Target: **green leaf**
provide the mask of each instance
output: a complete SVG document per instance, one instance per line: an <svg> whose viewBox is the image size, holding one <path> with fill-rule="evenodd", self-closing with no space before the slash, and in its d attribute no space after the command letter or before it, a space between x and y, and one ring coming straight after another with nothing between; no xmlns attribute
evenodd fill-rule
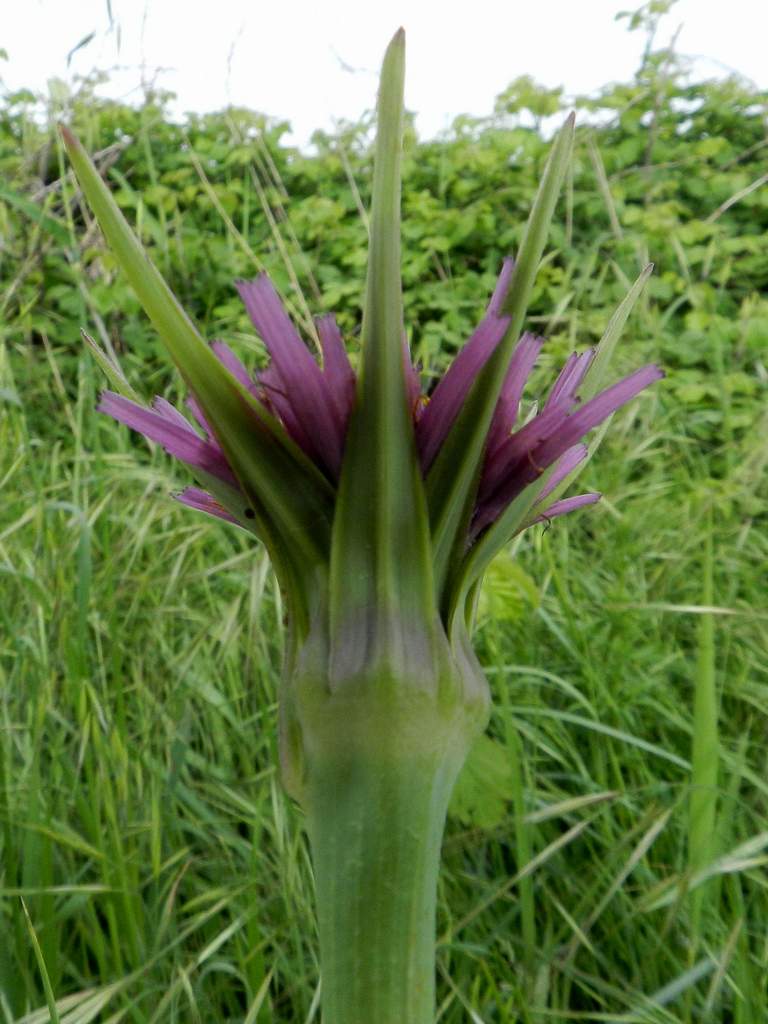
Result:
<svg viewBox="0 0 768 1024"><path fill-rule="evenodd" d="M480 624L488 620L494 623L519 621L540 604L541 594L537 585L533 579L522 567L517 559L509 552L505 553L493 561L484 577L478 600L477 619Z"/></svg>
<svg viewBox="0 0 768 1024"><path fill-rule="evenodd" d="M402 290L400 272L400 172L403 126L404 32L397 32L385 54L380 83L367 286L362 328L362 347L356 407L348 431L334 523L331 584L331 635L337 645L331 656L339 675L344 675L364 657L389 659L401 646L393 633L435 620L426 502L417 457L406 382ZM359 652L350 648L359 642Z"/></svg>
<svg viewBox="0 0 768 1024"><path fill-rule="evenodd" d="M434 553L435 582L442 604L446 603L445 585L451 562L458 563L463 557L466 532L473 508L487 434L510 359L520 333L529 299L566 169L571 157L573 143L574 119L572 114L561 130L553 146L529 219L503 308L512 320L503 339L477 378L429 473L426 486Z"/></svg>
<svg viewBox="0 0 768 1024"><path fill-rule="evenodd" d="M510 752L498 742L482 734L474 743L456 782L449 808L449 814L467 826L491 829L500 826L507 816L507 807L513 796L513 777Z"/></svg>

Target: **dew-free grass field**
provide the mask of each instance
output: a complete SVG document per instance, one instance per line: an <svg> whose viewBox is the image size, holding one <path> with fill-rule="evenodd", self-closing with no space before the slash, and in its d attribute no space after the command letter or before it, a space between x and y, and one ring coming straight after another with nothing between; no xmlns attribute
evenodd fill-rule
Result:
<svg viewBox="0 0 768 1024"><path fill-rule="evenodd" d="M580 106L578 149L535 294L529 326L546 335L541 385L570 349L595 342L628 284L650 258L657 270L626 332L616 374L654 358L667 368L667 380L617 415L585 481L606 495L598 507L528 532L492 569L480 603L477 645L495 694L494 716L457 789L445 841L439 919L439 1019L447 1024L570 1021L759 1023L768 1020L768 773L767 467L768 463L768 200L764 182L766 99L739 82L689 84L672 56L655 54L630 82ZM79 200L52 130L34 118L32 96L4 96L0 113L0 905L0 1022L257 1024L320 1021L311 870L300 814L282 793L273 767L283 612L264 553L240 532L173 504L168 495L189 481L167 458L93 410L103 378L78 336L82 325L118 351L131 383L146 400L156 392L181 401L178 385ZM171 124L156 97L136 111L94 99L88 90L47 111L74 124L174 287L209 337L225 337L255 367L264 357L230 282L267 267L304 324L310 314L336 309L353 353L364 262L370 158L364 124L318 139L318 156L309 158L280 147L281 126L243 110ZM411 341L429 376L458 347L479 317L504 253L515 250L546 151L537 121L562 107L560 97L519 79L485 121L463 121L439 144L409 139L404 198L406 312Z"/></svg>

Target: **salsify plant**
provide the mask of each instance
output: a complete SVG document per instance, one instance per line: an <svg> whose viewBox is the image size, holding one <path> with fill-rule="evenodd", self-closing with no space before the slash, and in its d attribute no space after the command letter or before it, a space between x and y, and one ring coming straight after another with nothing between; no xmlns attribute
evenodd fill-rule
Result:
<svg viewBox="0 0 768 1024"><path fill-rule="evenodd" d="M554 141L517 258L505 260L494 294L477 329L429 396L422 396L405 335L400 272L400 168L403 121L404 35L401 29L387 48L380 82L367 282L357 373L353 370L339 329L330 315L315 322L323 361L319 364L300 338L267 275L236 285L271 359L268 368L252 376L223 341L206 344L140 246L80 144L66 128L62 133L79 180L111 247L189 388L192 421L160 397L148 409L136 401L118 367L104 363L117 389L101 396L100 409L159 444L191 468L197 484L178 495L181 502L247 529L266 546L286 600L288 630L280 696L280 768L285 787L305 811L316 881L324 1024L428 1024L434 1013L435 904L440 847L449 796L468 749L489 718L489 689L470 643L478 587L491 558L525 527L598 501L598 493L561 497L603 435L584 445L581 439L663 374L652 364L603 389L613 349L650 269L646 268L618 309L597 348L569 358L536 413L520 423L521 396L543 340L520 330L573 142L573 117Z"/></svg>

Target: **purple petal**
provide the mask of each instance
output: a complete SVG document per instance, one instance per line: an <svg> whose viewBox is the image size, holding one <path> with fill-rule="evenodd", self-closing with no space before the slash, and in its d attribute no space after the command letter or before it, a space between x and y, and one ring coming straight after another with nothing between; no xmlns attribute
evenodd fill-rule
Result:
<svg viewBox="0 0 768 1024"><path fill-rule="evenodd" d="M107 391L102 394L97 409L142 434L149 439L161 444L168 453L193 467L201 470L234 487L238 486L232 471L218 448L200 437L183 416L163 399L156 399L155 404L159 409L149 410L115 393Z"/></svg>
<svg viewBox="0 0 768 1024"><path fill-rule="evenodd" d="M338 423L342 431L342 436L346 435L347 423L355 400L356 380L341 334L335 319L332 315L326 315L315 320L323 356L323 375Z"/></svg>
<svg viewBox="0 0 768 1024"><path fill-rule="evenodd" d="M225 368L247 389L258 398L258 389L254 381L240 360L224 342L216 340L211 343L211 347L214 353Z"/></svg>
<svg viewBox="0 0 768 1024"><path fill-rule="evenodd" d="M505 257L503 261L502 269L490 301L487 308L487 314L498 317L503 315L503 305L506 298L515 264L513 257Z"/></svg>
<svg viewBox="0 0 768 1024"><path fill-rule="evenodd" d="M414 414L416 421L416 436L423 474L427 473L460 410L475 379L505 334L510 322L510 316L501 314L514 268L514 260L509 256L503 260L502 269L484 318L437 385L423 410L417 410L418 398L414 404ZM508 384L513 399L518 377L523 371L523 367L517 363L511 377L508 369L504 387ZM527 355L530 343L526 342L523 352ZM513 354L513 362L523 339ZM517 357L524 364L523 353ZM519 389L525 386L524 379Z"/></svg>
<svg viewBox="0 0 768 1024"><path fill-rule="evenodd" d="M269 351L274 371L279 380L285 400L290 404L296 420L301 426L315 457L335 478L339 474L343 444L343 438L335 421L329 400L327 384L319 367L302 341L284 309L277 293L268 277L262 274L252 282L238 281L236 285L250 317Z"/></svg>
<svg viewBox="0 0 768 1024"><path fill-rule="evenodd" d="M198 424L206 433L211 444L220 450L219 446L212 429L205 416L200 404L194 396L191 395L186 398L186 403Z"/></svg>
<svg viewBox="0 0 768 1024"><path fill-rule="evenodd" d="M208 493L196 487L189 487L174 496L175 500L191 508L205 512L210 515L220 518L236 525L243 525Z"/></svg>
<svg viewBox="0 0 768 1024"><path fill-rule="evenodd" d="M568 411L574 400L568 398L566 389L557 401L510 438L484 470L471 532L474 537L498 517L510 502L588 432L649 385L665 375L657 366L649 365L613 385L572 412Z"/></svg>
<svg viewBox="0 0 768 1024"><path fill-rule="evenodd" d="M154 397L152 404L153 408L167 419L186 429L190 429L190 425L186 419L177 409L164 399L160 397ZM192 395L185 400L196 420L203 430L207 433L209 442L213 448L223 456L222 451L206 419L199 403Z"/></svg>
<svg viewBox="0 0 768 1024"><path fill-rule="evenodd" d="M437 385L417 424L416 434L423 472L426 474L457 416L476 377L503 337L509 325L509 317L497 318L494 313L485 317Z"/></svg>
<svg viewBox="0 0 768 1024"><path fill-rule="evenodd" d="M567 418L568 408L557 404L540 413L504 441L486 461L483 470L478 495L479 503L491 496L509 475L511 469L521 461L529 458L538 445L558 430Z"/></svg>
<svg viewBox="0 0 768 1024"><path fill-rule="evenodd" d="M576 396L576 391L583 379L595 355L595 349L588 349L584 353L578 354L574 353L569 357L554 384L545 404L545 409L561 401L572 401Z"/></svg>
<svg viewBox="0 0 768 1024"><path fill-rule="evenodd" d="M588 453L587 445L579 444L565 452L552 473L548 481L539 494L536 505L540 505L552 492L586 457Z"/></svg>
<svg viewBox="0 0 768 1024"><path fill-rule="evenodd" d="M532 524L546 522L561 515L566 514L576 509L589 505L594 504L600 500L602 496L599 492L592 492L574 496L554 502L551 506L532 520Z"/></svg>
<svg viewBox="0 0 768 1024"><path fill-rule="evenodd" d="M185 417L170 403L162 397L156 396L152 402L153 409L164 419L184 429L195 433L193 429ZM111 392L104 392L105 396L111 394Z"/></svg>
<svg viewBox="0 0 768 1024"><path fill-rule="evenodd" d="M507 438L515 426L518 416L520 402L525 385L532 370L545 339L526 332L520 339L512 355L488 436L487 457L492 457Z"/></svg>
<svg viewBox="0 0 768 1024"><path fill-rule="evenodd" d="M609 387L566 417L563 427L544 441L535 452L535 460L538 465L545 468L588 432L598 425L619 408L633 398L652 383L664 377L663 370L652 364L636 371L624 379Z"/></svg>
<svg viewBox="0 0 768 1024"><path fill-rule="evenodd" d="M274 366L270 364L268 368L258 374L258 380L262 390L263 399L272 412L281 420L288 434L310 458L315 458L315 448L297 416L286 391L282 379Z"/></svg>

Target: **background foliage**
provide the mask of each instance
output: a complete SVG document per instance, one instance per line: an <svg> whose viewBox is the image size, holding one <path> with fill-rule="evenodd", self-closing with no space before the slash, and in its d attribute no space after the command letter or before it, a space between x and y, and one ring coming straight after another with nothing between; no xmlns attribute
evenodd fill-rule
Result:
<svg viewBox="0 0 768 1024"><path fill-rule="evenodd" d="M54 91L44 108L30 93L4 94L0 103L0 517L0 1022L300 1022L319 1018L311 873L300 817L278 790L273 764L282 611L265 559L240 533L173 506L168 460L92 410L102 381L79 336L83 325L116 351L138 392L178 397L177 384L77 193L52 126L69 121L97 160L171 285L209 337L225 337L255 365L265 358L233 289L233 279L268 269L308 335L314 313L336 311L354 356L364 272L371 157L368 121L316 136L313 156L283 146L286 125L243 109L171 121L159 94L136 109L95 97L93 79L73 95ZM440 912L440 1019L449 1022L588 1020L757 1024L767 1014L766 769L766 521L768 285L767 97L740 80L690 81L684 61L667 50L649 53L634 79L575 102L580 126L575 161L536 287L529 325L549 338L530 399L572 348L595 342L629 283L650 258L657 267L623 345L624 369L659 359L669 378L617 419L588 477L606 496L598 509L529 533L494 565L481 601L478 644L497 698L494 716L457 789L446 841ZM568 109L561 94L521 77L502 94L487 119L460 118L440 141L407 140L404 191L404 279L408 330L427 377L445 363L478 321L504 255L515 250L547 152L542 129Z"/></svg>

